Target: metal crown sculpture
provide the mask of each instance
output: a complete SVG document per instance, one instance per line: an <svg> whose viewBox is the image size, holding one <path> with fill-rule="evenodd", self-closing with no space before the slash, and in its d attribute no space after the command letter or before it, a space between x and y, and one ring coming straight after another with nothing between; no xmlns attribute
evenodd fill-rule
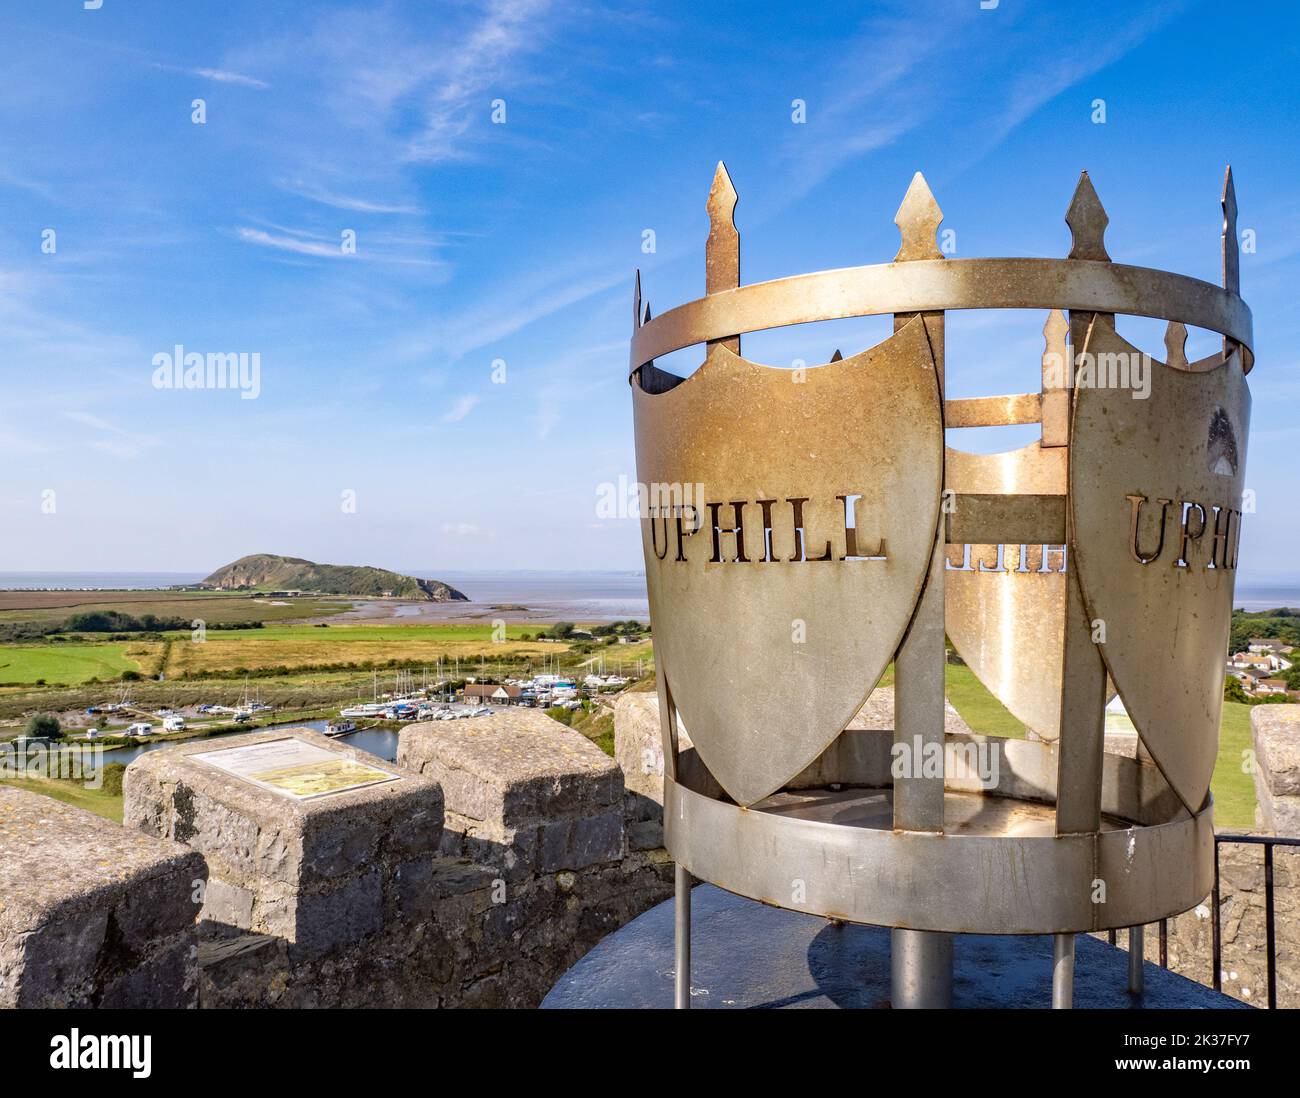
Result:
<svg viewBox="0 0 1300 1098"><path fill-rule="evenodd" d="M1210 779L1215 760L1240 523L1252 353L1251 315L1240 296L1232 171L1223 188L1223 288L1172 273L1111 262L1103 238L1108 219L1085 172L1065 217L1074 239L1067 259L945 259L935 242L942 215L921 174L914 176L896 217L903 242L893 262L740 285L735 189L720 163L710 193L705 296L652 319L637 285L630 361L639 481L650 489L642 524L664 741L666 843L681 868L731 891L785 908L912 931L1058 935L1058 964L1072 960L1072 933L1138 925L1190 909L1211 890L1213 859ZM943 399L946 309L1048 309L1040 392ZM892 312L895 334L864 352L801 370L776 369L741 357L743 332ZM945 733L945 632L963 659L1029 731L1025 740ZM945 447L945 428L1041 423L1041 439L1015 451L981 456ZM1116 313L1168 320L1166 362L1154 361L1116 332ZM1104 752L1105 705L1117 690L1141 738L1136 759ZM877 731L854 719L892 660L895 670L895 727ZM655 358L703 342L705 363L686 379L654 366ZM1189 363L1183 349L1188 325L1222 334L1223 352Z"/></svg>

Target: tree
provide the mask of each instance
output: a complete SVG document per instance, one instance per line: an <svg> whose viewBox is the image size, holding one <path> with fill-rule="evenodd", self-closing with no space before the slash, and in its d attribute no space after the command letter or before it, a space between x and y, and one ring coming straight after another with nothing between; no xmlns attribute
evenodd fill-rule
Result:
<svg viewBox="0 0 1300 1098"><path fill-rule="evenodd" d="M61 739L63 732L56 717L50 714L35 714L29 718L24 729L24 734L29 738Z"/></svg>
<svg viewBox="0 0 1300 1098"><path fill-rule="evenodd" d="M1230 674L1225 681L1223 695L1225 701L1246 704L1251 702L1250 697L1246 694L1241 680Z"/></svg>
<svg viewBox="0 0 1300 1098"><path fill-rule="evenodd" d="M557 622L551 631L552 635L558 638L565 638L571 635L575 628L574 623L568 622Z"/></svg>

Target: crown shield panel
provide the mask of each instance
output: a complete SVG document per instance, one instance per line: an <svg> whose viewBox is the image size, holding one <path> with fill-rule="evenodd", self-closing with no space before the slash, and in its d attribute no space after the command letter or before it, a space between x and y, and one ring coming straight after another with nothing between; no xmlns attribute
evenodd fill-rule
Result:
<svg viewBox="0 0 1300 1098"><path fill-rule="evenodd" d="M642 527L657 663L702 761L734 801L748 805L775 791L818 758L850 721L891 659L908 625L929 564L938 520L943 464L942 424L938 385L923 321L918 317L885 342L850 358L797 372L754 364L716 343L699 371L666 392L651 394L634 384L638 475L653 501ZM688 503L654 506L676 492Z"/></svg>
<svg viewBox="0 0 1300 1098"><path fill-rule="evenodd" d="M1102 658L1145 745L1189 811L1196 812L1205 801L1215 763L1239 535L1250 395L1236 352L1211 370L1194 372L1153 361L1120 337L1105 318L1095 319L1082 356L1099 375L1111 367L1145 360L1150 380L1149 398L1142 399L1129 387L1077 382L1070 461L1071 549L1084 600Z"/></svg>

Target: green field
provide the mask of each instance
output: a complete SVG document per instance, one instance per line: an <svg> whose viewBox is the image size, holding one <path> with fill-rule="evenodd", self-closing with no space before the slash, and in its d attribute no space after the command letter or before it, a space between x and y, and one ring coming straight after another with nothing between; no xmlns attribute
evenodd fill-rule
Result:
<svg viewBox="0 0 1300 1098"><path fill-rule="evenodd" d="M81 637L0 645L0 685L31 684L69 685L118 679L125 670L137 671L152 679L161 669L170 681L197 675L240 677L246 671L278 670L287 675L311 675L355 665L384 667L390 663L435 667L441 658L444 674L449 674L459 661L460 674L483 673L506 667L540 666L557 657L567 664L571 644L521 640L523 634L535 634L542 626L508 626L502 639L494 635L491 624L343 625L274 625L252 630L211 630L197 643L189 630L153 634L163 639L109 642ZM598 648L592 655L604 654L607 665L635 665L638 658L648 660L652 652L649 643L628 646L614 645Z"/></svg>
<svg viewBox="0 0 1300 1098"><path fill-rule="evenodd" d="M189 630L164 633L162 639L116 642L89 639L0 645L0 717L13 721L34 710L74 709L109 700L108 688L89 681L114 682L127 670L147 676L129 687L133 699L146 706L225 702L248 687L246 672L262 700L286 709L321 707L371 695L377 672L382 690L392 686L392 664L434 672L440 661L443 674L499 676L558 665L566 670L596 665L603 655L606 669L635 674L637 660L653 675L653 647L649 640L630 645L596 645L587 653L574 652L574 644L523 640L546 627L539 623L514 624L495 634L492 623L331 623L325 626L277 623L275 615L325 615L345 609L349 602L299 599L278 607L243 595L145 592L115 593L0 593L0 621L60 616L104 607L135 614L192 615L210 622L260 619L270 623L253 630L209 630L202 643L195 643ZM1252 777L1243 767L1243 751L1250 747L1249 707L1225 703L1219 758L1213 782L1218 827L1253 827L1254 793ZM944 685L949 700L973 731L1021 739L1026 729L984 687L966 665L947 664ZM892 664L879 681L882 686L893 684ZM159 670L165 671L165 682L154 681Z"/></svg>
<svg viewBox="0 0 1300 1098"><path fill-rule="evenodd" d="M350 664L383 664L388 661L435 664L460 659L463 674L472 674L480 662L542 662L546 657L561 656L569 650L569 644L521 640L523 633L535 633L540 627L506 626L502 640L495 637L491 623L480 624L344 625L275 625L256 630L208 632L203 643L194 643L188 632L164 635L171 640L166 667L167 678L178 678L198 672L237 673L239 669L286 668L316 668Z"/></svg>
<svg viewBox="0 0 1300 1098"><path fill-rule="evenodd" d="M1253 830L1256 801L1253 778L1244 765L1246 752L1251 748L1250 706L1225 702L1221 721L1219 752L1211 786L1215 804L1215 830Z"/></svg>
<svg viewBox="0 0 1300 1098"><path fill-rule="evenodd" d="M1221 722L1219 752L1211 787L1215 803L1215 829L1249 830L1254 827L1255 797L1253 778L1244 765L1244 753L1251 747L1250 706L1225 702ZM975 732L1023 739L1025 728L987 690L966 666L948 665L945 670L945 687L949 700Z"/></svg>
<svg viewBox="0 0 1300 1098"><path fill-rule="evenodd" d="M76 807L84 809L118 823L122 823L123 799L121 793L110 793L103 789L90 789L77 781L31 777L18 779L0 779L0 785L21 789L45 795Z"/></svg>
<svg viewBox="0 0 1300 1098"><path fill-rule="evenodd" d="M945 691L949 701L973 731L982 734L1014 738L1025 738L1025 728L981 683L968 666L948 663L945 667Z"/></svg>
<svg viewBox="0 0 1300 1098"><path fill-rule="evenodd" d="M140 662L127 655L128 650L140 649L141 645L129 643L44 645L22 646L0 645L0 684L33 683L43 679L48 684L65 685L83 683L91 679L117 679L126 670L141 670Z"/></svg>

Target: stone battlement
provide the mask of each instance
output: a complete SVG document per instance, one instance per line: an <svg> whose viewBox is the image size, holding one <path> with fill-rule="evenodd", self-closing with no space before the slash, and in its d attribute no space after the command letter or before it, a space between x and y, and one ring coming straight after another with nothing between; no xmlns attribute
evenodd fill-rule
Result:
<svg viewBox="0 0 1300 1098"><path fill-rule="evenodd" d="M293 728L184 743L145 753L126 771L124 827L34 793L0 787L0 1006L443 1006L536 1006L559 977L605 935L672 894L672 866L662 846L662 760L655 694L627 693L616 700L615 760L577 733L534 711L516 710L466 722L431 722L402 729L396 763L387 763L306 729ZM1221 853L1225 992L1260 1003L1264 944L1260 851L1225 845ZM1262 706L1252 709L1260 830L1295 833L1300 706ZM1169 923L1170 968L1209 983L1209 901ZM1279 952L1284 962L1297 946L1295 853L1279 848L1276 859ZM853 726L889 727L892 698L877 691ZM1293 979L1285 963L1279 966L1279 1002L1295 1004ZM1158 936L1147 933L1148 958L1154 960Z"/></svg>
<svg viewBox="0 0 1300 1098"><path fill-rule="evenodd" d="M179 843L142 835L82 810L25 790L0 787L0 1007L191 1007L197 1005L196 902L208 873L203 856Z"/></svg>
<svg viewBox="0 0 1300 1098"><path fill-rule="evenodd" d="M25 790L0 789L0 1005L365 1007L370 1006L535 1006L561 974L607 933L671 894L671 866L663 849L629 840L622 770L585 737L538 713L519 710L469 722L435 722L403 728L395 765L301 727L193 741L145 753L126 770L123 827Z"/></svg>

